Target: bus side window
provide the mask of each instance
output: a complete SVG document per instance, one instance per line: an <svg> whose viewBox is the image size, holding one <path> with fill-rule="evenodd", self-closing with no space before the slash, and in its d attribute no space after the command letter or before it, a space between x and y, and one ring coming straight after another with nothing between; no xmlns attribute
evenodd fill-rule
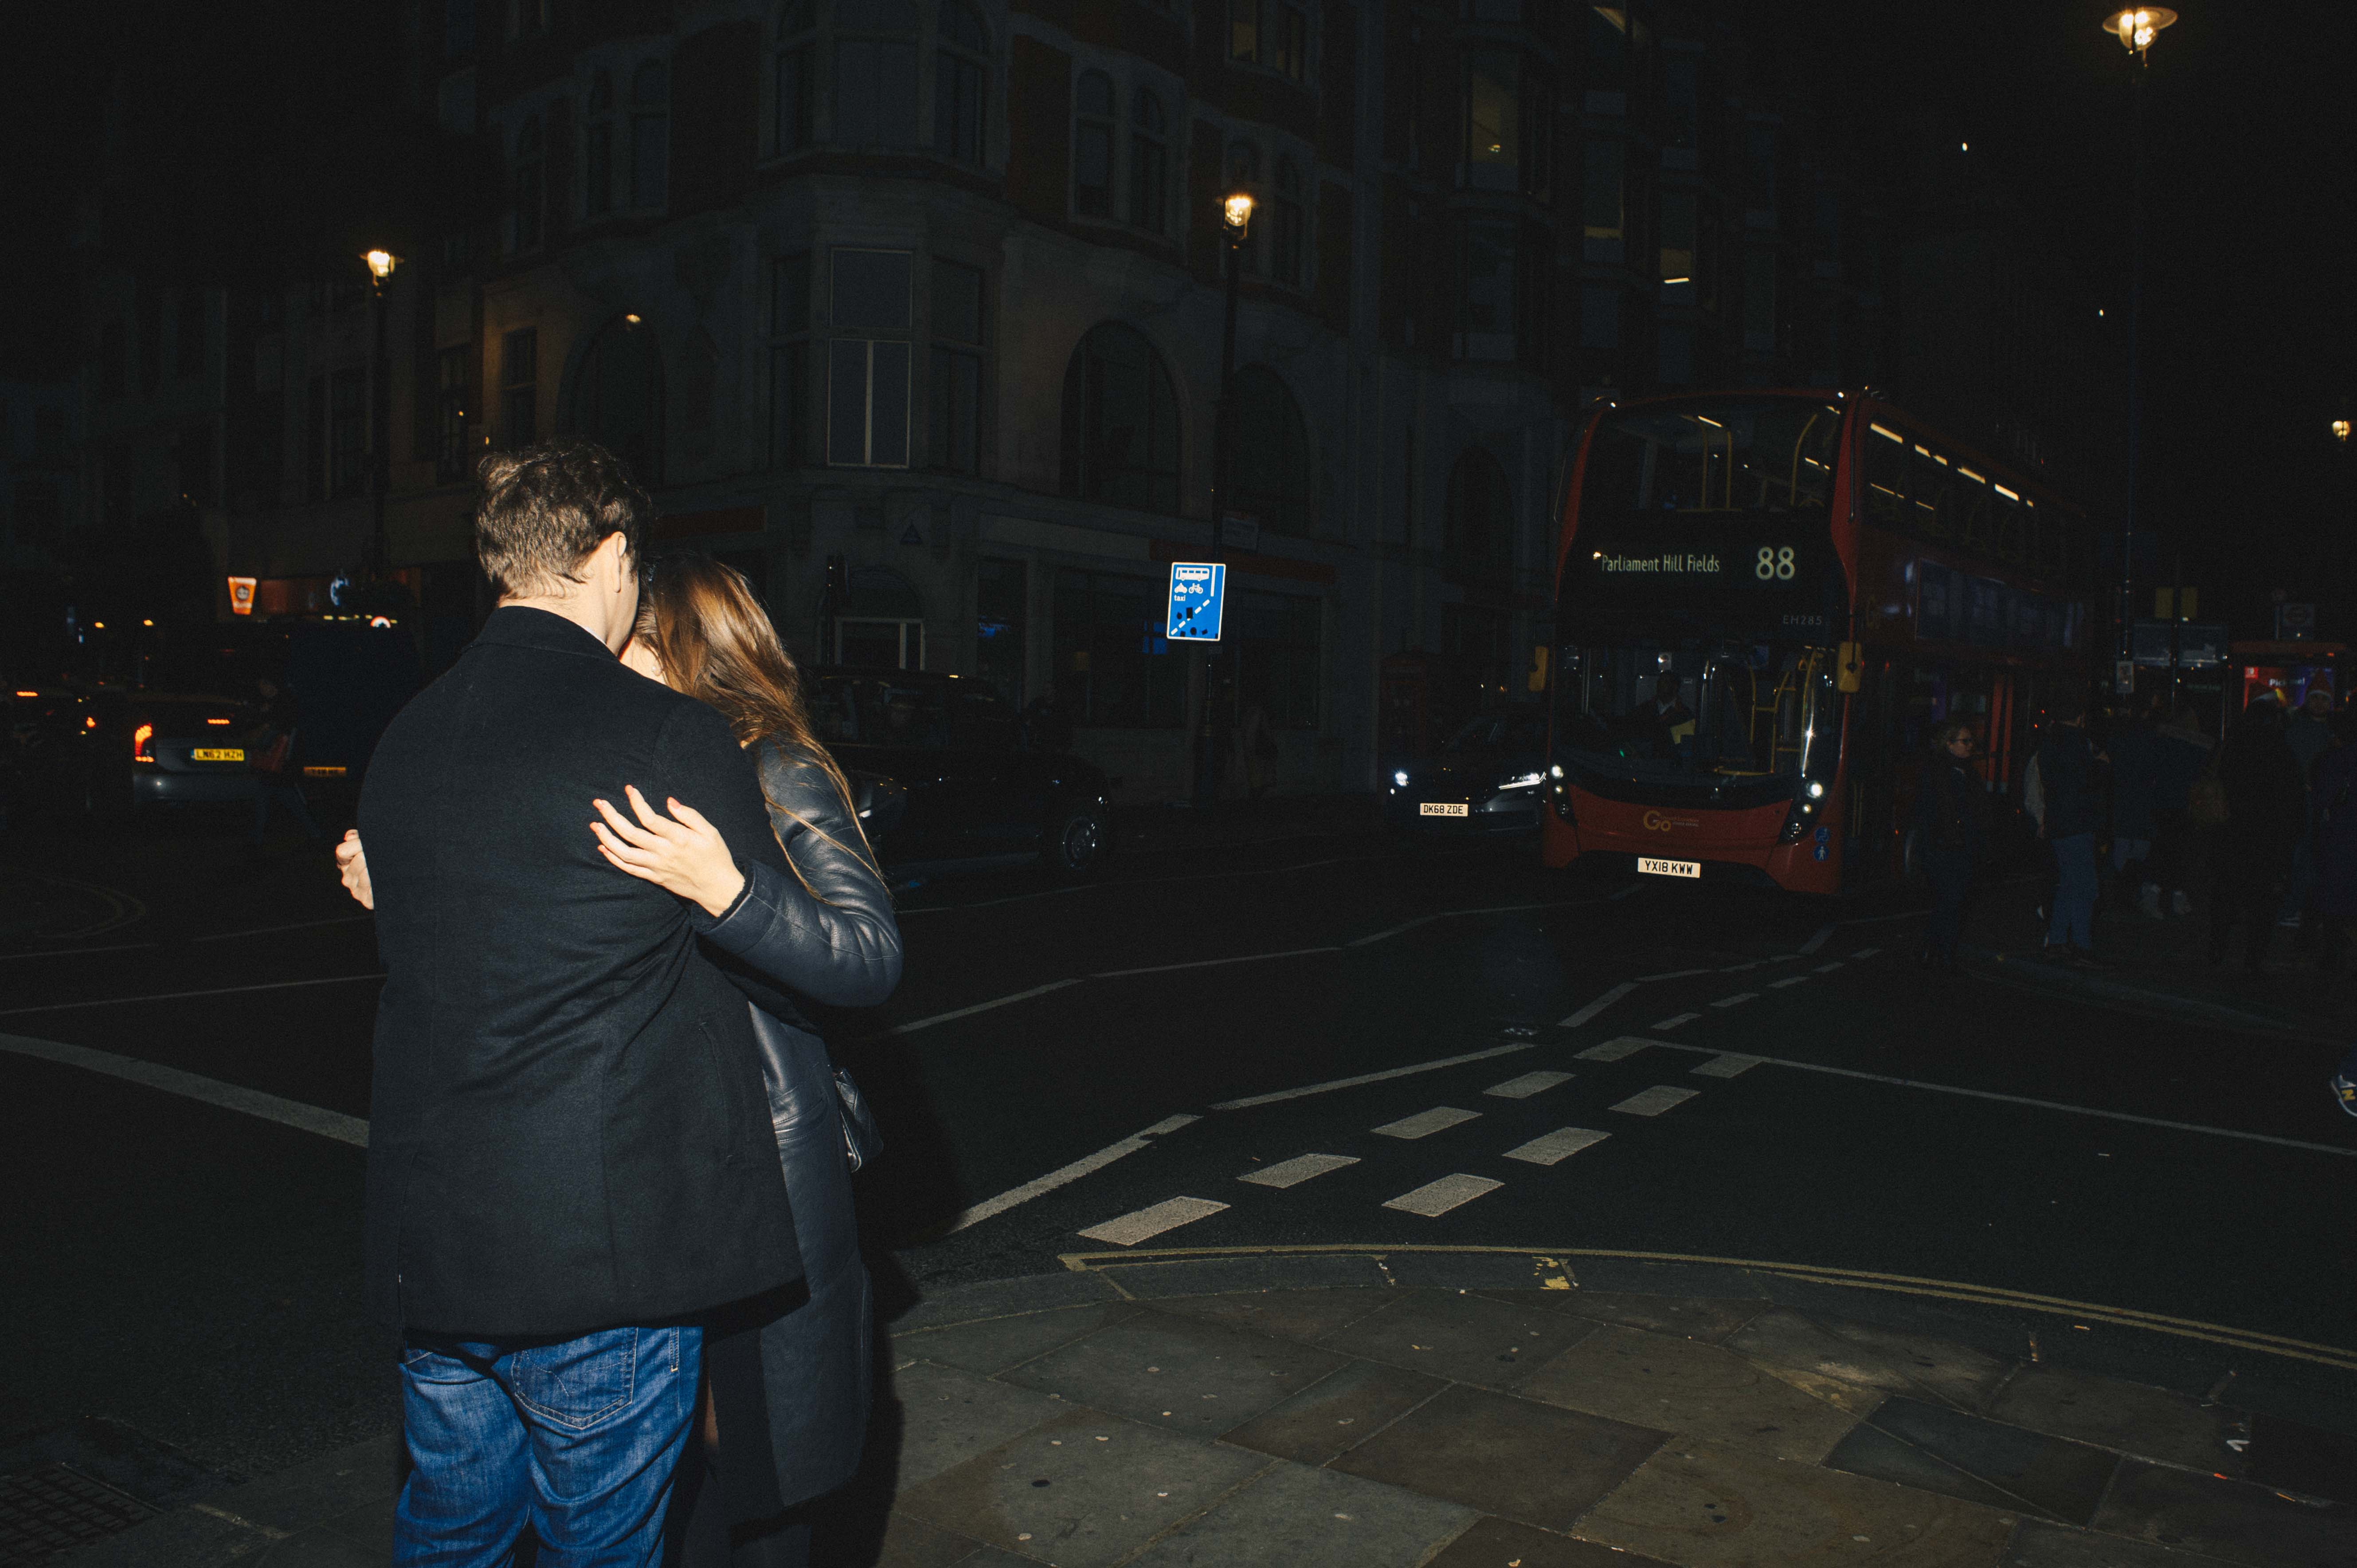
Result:
<svg viewBox="0 0 2357 1568"><path fill-rule="evenodd" d="M1948 491L1947 469L1919 451L1910 459L1910 503L1914 519L1913 532L1924 539L1945 542L1954 537L1953 505Z"/></svg>
<svg viewBox="0 0 2357 1568"><path fill-rule="evenodd" d="M1866 440L1867 509L1871 519L1888 527L1912 532L1907 499L1907 456L1905 446L1869 428Z"/></svg>

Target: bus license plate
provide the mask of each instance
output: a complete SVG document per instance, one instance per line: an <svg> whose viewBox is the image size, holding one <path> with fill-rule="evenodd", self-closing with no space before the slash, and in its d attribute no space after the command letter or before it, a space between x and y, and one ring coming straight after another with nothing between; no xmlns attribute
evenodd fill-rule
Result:
<svg viewBox="0 0 2357 1568"><path fill-rule="evenodd" d="M1432 802L1419 803L1419 814L1423 816L1460 818L1469 816L1469 807L1467 803Z"/></svg>
<svg viewBox="0 0 2357 1568"><path fill-rule="evenodd" d="M1640 873L1687 878L1699 878L1701 872L1701 863L1640 857L1636 865Z"/></svg>
<svg viewBox="0 0 2357 1568"><path fill-rule="evenodd" d="M189 753L192 760L201 762L244 762L246 753L241 748L195 748Z"/></svg>

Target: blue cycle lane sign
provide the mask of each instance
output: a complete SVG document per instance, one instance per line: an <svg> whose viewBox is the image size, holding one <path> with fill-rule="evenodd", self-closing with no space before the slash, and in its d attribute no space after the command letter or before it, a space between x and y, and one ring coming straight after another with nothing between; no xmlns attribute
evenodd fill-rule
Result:
<svg viewBox="0 0 2357 1568"><path fill-rule="evenodd" d="M1173 640L1217 640L1221 638L1224 595L1224 564L1218 564L1173 563L1171 572L1166 637Z"/></svg>

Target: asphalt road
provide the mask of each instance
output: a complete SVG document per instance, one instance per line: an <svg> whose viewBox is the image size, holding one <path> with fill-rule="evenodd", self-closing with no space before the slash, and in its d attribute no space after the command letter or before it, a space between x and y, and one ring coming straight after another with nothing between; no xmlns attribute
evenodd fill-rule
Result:
<svg viewBox="0 0 2357 1568"><path fill-rule="evenodd" d="M903 900L909 978L887 1008L827 1019L828 1033L879 1107L888 1149L862 1180L862 1207L890 1301L941 1285L1054 1270L1065 1253L1360 1243L1544 1249L1624 1251L1804 1264L2030 1293L2340 1346L2356 1346L2349 1247L2357 1131L2323 1093L2332 1049L2139 1018L1978 978L1930 977L1910 961L1920 919L1902 903L1827 904L1710 887L1545 874L1525 843L1409 842L1344 832L1214 851L1126 854L1103 882L1070 887L1028 873L937 882ZM344 1118L366 1118L373 940L315 851L246 868L231 837L196 826L135 838L19 833L0 854L0 1035L104 1052L278 1098L281 1120L14 1049L0 1049L0 1246L10 1277L0 1316L16 1368L0 1390L0 1438L88 1414L110 1415L230 1475L257 1474L393 1423L387 1343L356 1307L361 1152Z"/></svg>

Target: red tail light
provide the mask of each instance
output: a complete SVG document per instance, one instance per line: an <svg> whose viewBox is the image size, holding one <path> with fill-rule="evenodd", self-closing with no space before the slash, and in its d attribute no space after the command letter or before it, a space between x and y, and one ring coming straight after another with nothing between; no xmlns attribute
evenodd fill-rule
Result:
<svg viewBox="0 0 2357 1568"><path fill-rule="evenodd" d="M150 750L150 743L155 732L153 724L142 724L136 727L134 733L134 760L153 762L154 758Z"/></svg>

